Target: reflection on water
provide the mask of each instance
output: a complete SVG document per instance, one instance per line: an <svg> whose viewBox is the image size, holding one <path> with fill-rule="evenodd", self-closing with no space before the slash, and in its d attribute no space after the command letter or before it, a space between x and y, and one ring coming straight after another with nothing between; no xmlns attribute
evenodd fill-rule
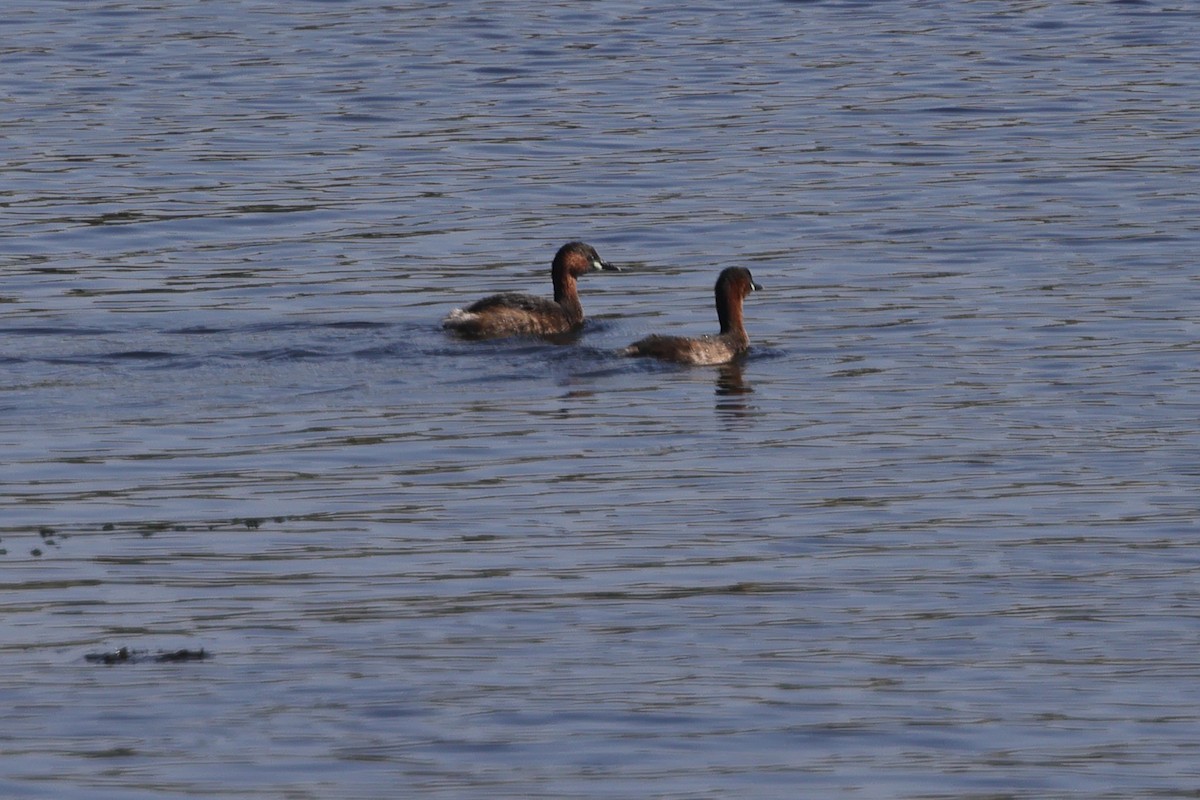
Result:
<svg viewBox="0 0 1200 800"><path fill-rule="evenodd" d="M646 9L625 4L412 5L17 4L6 9L0 312L0 701L0 797L117 798L210 794L275 797L513 797L877 797L1185 797L1195 790L1196 378L1197 140L1195 13L1160 5L833 3ZM586 283L587 327L564 340L460 341L439 329L446 311L485 294L544 286L547 250L580 237L629 269ZM619 358L617 349L649 331L709 332L712 274L740 263L771 280L751 316L752 354L724 368L683 368Z"/></svg>
<svg viewBox="0 0 1200 800"><path fill-rule="evenodd" d="M717 367L716 394L720 397L726 397L743 395L753 393L753 389L744 379L742 361L736 361Z"/></svg>
<svg viewBox="0 0 1200 800"><path fill-rule="evenodd" d="M730 420L742 419L757 415L759 411L750 401L748 396L754 392L753 386L744 379L743 361L739 360L716 368L715 406L718 414Z"/></svg>

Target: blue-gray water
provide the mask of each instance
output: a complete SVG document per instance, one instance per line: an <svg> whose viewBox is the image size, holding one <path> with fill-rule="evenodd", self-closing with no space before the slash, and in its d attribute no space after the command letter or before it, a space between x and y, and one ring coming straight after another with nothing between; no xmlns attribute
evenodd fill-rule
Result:
<svg viewBox="0 0 1200 800"><path fill-rule="evenodd" d="M0 21L0 796L7 798L962 798L1194 797L1200 786L1200 361L1200 205L1200 17L1189 3L771 2L643 6L636 3L14 2ZM548 261L559 244L578 237L628 270L583 278L588 325L574 343L454 341L438 325L447 310L495 290L549 292ZM740 368L679 368L617 358L615 349L649 332L712 333L715 273L738 263L766 287L746 304L754 351ZM145 653L204 649L203 662L96 664L85 657L124 647Z"/></svg>

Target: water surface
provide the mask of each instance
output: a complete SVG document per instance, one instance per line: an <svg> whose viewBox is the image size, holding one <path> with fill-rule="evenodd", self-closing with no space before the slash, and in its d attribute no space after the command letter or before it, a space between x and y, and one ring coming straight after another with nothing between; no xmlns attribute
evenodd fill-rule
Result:
<svg viewBox="0 0 1200 800"><path fill-rule="evenodd" d="M0 795L17 798L314 797L1192 797L1200 780L1197 553L1197 300L1200 19L1184 4L786 2L659 8L634 3L15 3L1 20L0 145L0 449ZM548 262L559 244L578 237L628 269L580 283L589 324L573 341L458 342L438 324L449 309L496 290L549 293ZM729 264L745 264L764 287L746 305L754 351L738 366L690 369L617 358L615 349L650 332L714 332L712 281ZM200 662L95 664L85 657L123 647L143 654L204 649Z"/></svg>

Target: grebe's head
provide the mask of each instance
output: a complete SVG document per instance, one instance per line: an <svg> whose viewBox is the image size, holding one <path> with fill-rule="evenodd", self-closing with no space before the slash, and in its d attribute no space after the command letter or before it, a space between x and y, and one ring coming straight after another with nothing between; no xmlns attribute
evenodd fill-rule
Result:
<svg viewBox="0 0 1200 800"><path fill-rule="evenodd" d="M715 290L718 296L724 295L743 299L753 291L760 291L764 288L754 281L749 269L742 267L728 267L721 272L716 283Z"/></svg>
<svg viewBox="0 0 1200 800"><path fill-rule="evenodd" d="M563 245L557 252L552 263L552 271L577 277L591 271L620 271L619 267L601 259L594 247L583 242L575 241Z"/></svg>

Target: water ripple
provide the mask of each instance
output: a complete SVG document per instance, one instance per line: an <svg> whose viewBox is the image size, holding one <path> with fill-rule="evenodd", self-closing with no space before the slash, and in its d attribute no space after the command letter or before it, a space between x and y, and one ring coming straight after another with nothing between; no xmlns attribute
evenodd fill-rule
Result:
<svg viewBox="0 0 1200 800"><path fill-rule="evenodd" d="M1154 4L776 2L743 8L550 3L532 7L340 4L106 4L82 8L18 2L6 11L0 314L1 693L7 701L0 795L106 798L211 793L272 797L378 797L402 785L426 797L796 796L874 793L886 797L1184 797L1193 789L1196 458L1196 199L1195 14ZM549 260L562 241L585 239L627 271L580 281L588 325L564 340L458 341L439 329L448 309L499 290L550 294ZM733 367L692 369L618 357L617 349L650 331L714 333L713 278L729 264L748 264L767 288L746 305L753 352ZM86 658L119 653L205 653L197 662Z"/></svg>

